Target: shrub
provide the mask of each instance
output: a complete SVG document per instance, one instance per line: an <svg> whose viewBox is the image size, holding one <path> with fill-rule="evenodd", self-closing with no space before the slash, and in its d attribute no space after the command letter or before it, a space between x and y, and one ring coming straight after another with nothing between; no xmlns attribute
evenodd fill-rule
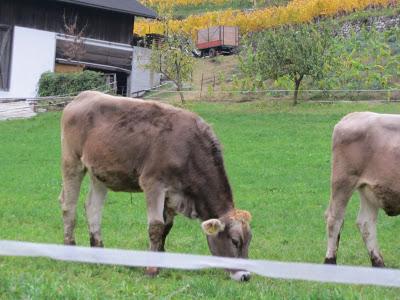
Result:
<svg viewBox="0 0 400 300"><path fill-rule="evenodd" d="M64 96L75 95L82 91L89 90L94 90L106 91L108 87L105 82L104 77L102 73L91 71L84 71L77 73L59 73L47 72L43 73L39 81L38 96L42 97L53 96Z"/></svg>

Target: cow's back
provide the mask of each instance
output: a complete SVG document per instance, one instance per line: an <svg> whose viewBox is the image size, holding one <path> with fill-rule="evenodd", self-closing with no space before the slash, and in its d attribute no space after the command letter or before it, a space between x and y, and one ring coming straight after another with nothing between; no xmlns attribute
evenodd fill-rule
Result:
<svg viewBox="0 0 400 300"><path fill-rule="evenodd" d="M379 151L385 151L400 147L400 115L380 114L369 112L357 112L346 115L335 127L333 134L333 152L336 148L339 151L350 148L359 148L357 149L363 152L357 154L361 155L365 154L372 155Z"/></svg>
<svg viewBox="0 0 400 300"><path fill-rule="evenodd" d="M198 125L202 122L200 118L190 112L157 102L111 96L96 92L83 92L65 108L62 121L63 149L63 156L79 157L88 169L103 182L107 182L110 189L117 190L133 191L138 189L138 176L146 171L150 172L154 169L172 169L175 164L177 168L185 162L185 157L190 151L187 147L192 147L191 143L198 130Z"/></svg>
<svg viewBox="0 0 400 300"><path fill-rule="evenodd" d="M79 140L81 147L96 135L104 140L110 139L114 144L118 144L121 148L134 137L145 136L148 142L163 137L163 133L168 133L166 136L173 138L182 131L193 129L195 123L201 121L198 117L192 113L164 104L153 101L145 101L138 99L118 97L108 95L97 92L89 91L80 94L64 109L62 121L62 130L64 138L72 140ZM142 145L147 143L142 141Z"/></svg>
<svg viewBox="0 0 400 300"><path fill-rule="evenodd" d="M333 184L348 180L357 180L357 188L361 188L371 195L373 201L375 201L390 214L400 213L400 116L396 115L371 113L372 112L362 112L358 113L352 113L343 118L335 127L333 135L333 145L332 178Z"/></svg>

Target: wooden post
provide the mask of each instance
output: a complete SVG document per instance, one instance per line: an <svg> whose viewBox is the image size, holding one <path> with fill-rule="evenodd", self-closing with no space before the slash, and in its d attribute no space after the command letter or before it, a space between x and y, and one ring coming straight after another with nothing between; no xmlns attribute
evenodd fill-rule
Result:
<svg viewBox="0 0 400 300"><path fill-rule="evenodd" d="M213 91L215 91L216 79L216 78L214 73L213 84Z"/></svg>
<svg viewBox="0 0 400 300"><path fill-rule="evenodd" d="M201 81L200 96L200 100L202 97L203 86L204 78L204 73L202 73Z"/></svg>

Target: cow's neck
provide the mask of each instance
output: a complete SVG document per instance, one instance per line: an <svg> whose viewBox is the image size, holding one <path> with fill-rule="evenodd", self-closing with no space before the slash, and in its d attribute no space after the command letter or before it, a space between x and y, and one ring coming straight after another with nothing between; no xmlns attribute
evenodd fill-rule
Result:
<svg viewBox="0 0 400 300"><path fill-rule="evenodd" d="M186 191L189 200L195 209L198 219L205 220L212 218L218 218L230 211L234 206L231 188L227 176L225 169L220 145L217 138L209 126L203 120L199 119L197 125L198 130L193 137L195 143L187 161L188 165L187 176L185 181Z"/></svg>
<svg viewBox="0 0 400 300"><path fill-rule="evenodd" d="M224 188L218 187L218 184L211 183L203 189L205 191L199 191L197 195L193 195L192 199L198 218L204 221L213 218L218 218L224 215L234 208L234 203L232 198L232 194L230 189L229 182Z"/></svg>
<svg viewBox="0 0 400 300"><path fill-rule="evenodd" d="M231 198L227 198L223 196L222 197L216 198L214 199L216 200L211 203L205 203L206 205L202 208L197 208L198 218L203 221L213 218L219 218L225 215L231 210L234 208L234 204ZM219 201L218 202L218 205L215 205L215 201Z"/></svg>
<svg viewBox="0 0 400 300"><path fill-rule="evenodd" d="M192 203L198 218L202 220L206 220L212 218L219 218L234 208L234 203L231 189L224 167L222 160L217 165L212 162L208 162L209 166L212 165L212 167L208 167L206 172L199 172L192 177L187 189L186 194ZM193 165L194 170L200 166Z"/></svg>

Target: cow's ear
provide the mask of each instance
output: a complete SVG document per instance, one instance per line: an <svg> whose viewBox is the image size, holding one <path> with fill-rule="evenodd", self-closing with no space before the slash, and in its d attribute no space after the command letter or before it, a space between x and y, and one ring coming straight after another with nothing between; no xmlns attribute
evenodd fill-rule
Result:
<svg viewBox="0 0 400 300"><path fill-rule="evenodd" d="M236 209L234 213L234 219L242 222L249 223L251 222L252 217L250 213L250 212L244 210L240 210Z"/></svg>
<svg viewBox="0 0 400 300"><path fill-rule="evenodd" d="M223 224L219 219L209 219L211 220L204 221L201 225L203 230L207 235L214 236L218 234L220 232L224 230L225 226L224 222Z"/></svg>

